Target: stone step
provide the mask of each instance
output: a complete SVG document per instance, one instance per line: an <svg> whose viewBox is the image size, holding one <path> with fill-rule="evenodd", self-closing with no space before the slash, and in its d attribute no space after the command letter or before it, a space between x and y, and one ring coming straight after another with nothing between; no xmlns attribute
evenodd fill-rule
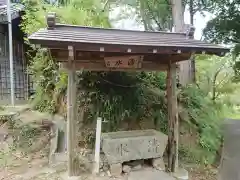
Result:
<svg viewBox="0 0 240 180"><path fill-rule="evenodd" d="M140 171L134 171L129 173L128 180L176 180L176 179L167 173L165 172L156 170L152 168L147 168L149 169L145 169Z"/></svg>

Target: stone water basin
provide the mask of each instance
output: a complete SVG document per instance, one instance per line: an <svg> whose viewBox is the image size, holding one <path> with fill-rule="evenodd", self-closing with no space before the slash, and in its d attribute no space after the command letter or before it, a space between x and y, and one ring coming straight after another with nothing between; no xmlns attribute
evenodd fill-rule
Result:
<svg viewBox="0 0 240 180"><path fill-rule="evenodd" d="M168 139L166 135L158 131L154 130L137 130L133 131L120 131L116 132L104 133L102 135L102 149L107 159L109 164L121 163L134 160L145 159L157 158L162 157L166 147L167 143L167 139Z"/></svg>

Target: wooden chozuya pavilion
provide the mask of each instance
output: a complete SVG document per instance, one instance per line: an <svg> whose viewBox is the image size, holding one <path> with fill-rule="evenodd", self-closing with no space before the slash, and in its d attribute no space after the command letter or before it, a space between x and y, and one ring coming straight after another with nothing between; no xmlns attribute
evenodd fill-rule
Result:
<svg viewBox="0 0 240 180"><path fill-rule="evenodd" d="M181 61L188 60L193 53L198 54L210 54L222 56L229 51L229 49L197 40L193 39L195 29L191 26L183 33L153 32L146 32L126 30L109 29L86 27L61 24L56 24L56 17L55 13L49 13L47 17L47 23L48 27L40 30L29 37L30 42L44 48L48 48L52 56L57 62L61 62L62 66L69 72L68 83L68 110L67 114L68 118L67 128L68 134L68 173L70 177L76 175L76 169L74 165L74 149L76 148L75 135L76 99L76 71L84 69L90 71L167 71L167 86L168 118L168 167L171 171L175 171L178 157L178 118L176 90L176 63Z"/></svg>

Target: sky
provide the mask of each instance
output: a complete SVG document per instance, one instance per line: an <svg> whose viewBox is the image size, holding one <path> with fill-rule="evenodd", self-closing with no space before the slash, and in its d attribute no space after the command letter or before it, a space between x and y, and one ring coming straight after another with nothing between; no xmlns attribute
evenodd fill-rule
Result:
<svg viewBox="0 0 240 180"><path fill-rule="evenodd" d="M202 35L202 31L205 27L207 22L211 19L212 19L212 15L208 13L205 13L205 16L201 15L200 13L196 13L195 17L194 18L194 25L196 29L195 34L195 39L201 39ZM118 21L113 23L114 27L117 28L121 29L140 30L144 30L143 26L138 23L137 22L135 17L124 17L124 19ZM118 7L120 8L115 8L111 14L109 15L113 18L111 19L117 19L117 17L121 16L124 7ZM185 24L190 24L190 18L189 13L187 10L184 15L184 18ZM132 10L127 10L130 11L134 11Z"/></svg>

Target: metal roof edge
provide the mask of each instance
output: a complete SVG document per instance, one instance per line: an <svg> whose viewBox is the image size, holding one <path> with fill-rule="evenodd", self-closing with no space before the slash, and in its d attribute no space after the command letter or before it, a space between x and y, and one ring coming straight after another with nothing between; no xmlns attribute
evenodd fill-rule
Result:
<svg viewBox="0 0 240 180"><path fill-rule="evenodd" d="M161 47L177 48L182 49L189 48L202 49L208 51L208 49L211 50L215 50L220 51L226 53L230 51L230 49L222 47L218 45L217 45L214 47L201 47L193 45L194 46L188 46L184 45L184 46L179 45L179 46L170 45L166 45ZM36 37L35 34L33 34L28 37L28 38L31 44L35 44L37 40L39 42L50 41L54 41L59 42L59 40L54 40L47 38ZM103 44L101 43L85 42L81 42L81 43L85 44L83 43L90 44ZM126 44L116 43L111 44L114 45L118 45L123 46ZM144 45L126 45L129 46L146 46ZM69 43L72 41L63 40L65 41L61 41L64 42L69 42ZM156 47L154 46L148 45L148 47Z"/></svg>

